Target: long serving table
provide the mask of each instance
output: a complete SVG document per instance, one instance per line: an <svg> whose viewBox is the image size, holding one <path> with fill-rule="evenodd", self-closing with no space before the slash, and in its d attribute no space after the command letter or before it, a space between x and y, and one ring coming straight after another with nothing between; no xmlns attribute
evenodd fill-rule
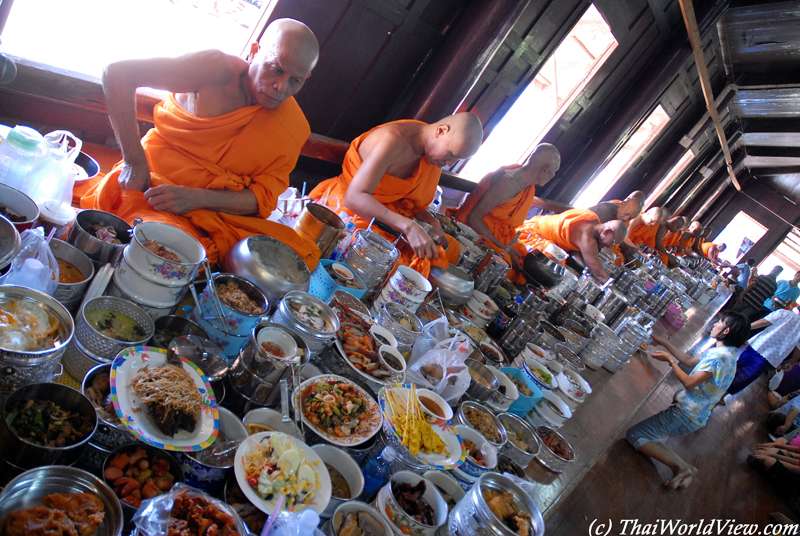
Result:
<svg viewBox="0 0 800 536"><path fill-rule="evenodd" d="M623 437L633 418L641 408L671 374L671 367L666 363L652 359L644 352L640 351L615 375L602 368L597 371L587 368L581 374L592 387L593 392L559 431L570 443L576 454L576 460L560 474L552 473L533 460L525 472L532 480L544 485L536 486L535 500L546 520L553 514L561 503L578 485L591 468L619 437ZM687 322L681 330L661 320L655 324L653 333L667 338L678 348L687 352L703 335L709 321L717 314L731 294L727 288L720 288L718 297L703 305L697 302L686 312Z"/></svg>

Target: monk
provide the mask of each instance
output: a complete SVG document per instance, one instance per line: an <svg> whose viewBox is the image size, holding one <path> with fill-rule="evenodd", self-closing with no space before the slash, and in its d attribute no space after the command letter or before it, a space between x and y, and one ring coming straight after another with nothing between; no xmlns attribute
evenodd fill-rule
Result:
<svg viewBox="0 0 800 536"><path fill-rule="evenodd" d="M693 243L692 248L692 252L701 257L705 257L704 253L703 246L710 241L707 240L711 233L711 228L707 227L704 227L698 239Z"/></svg>
<svg viewBox="0 0 800 536"><path fill-rule="evenodd" d="M543 251L549 241L568 252L573 251L579 251L586 265L597 279L603 283L608 280L609 276L599 258L599 251L604 247L611 247L622 242L625 238L627 230L625 223L617 219L606 223L601 223L599 218L593 211L581 209L571 209L559 214L540 216L536 216L525 222L523 228L530 233L535 240L537 247Z"/></svg>
<svg viewBox="0 0 800 536"><path fill-rule="evenodd" d="M703 226L699 221L695 220L689 226L688 230L682 234L681 240L677 247L677 254L683 256L690 255L693 251L693 245L700 237L703 231Z"/></svg>
<svg viewBox="0 0 800 536"><path fill-rule="evenodd" d="M641 213L645 200L645 196L643 192L639 191L634 191L624 200L612 200L599 203L599 204L589 208L593 212L600 218L601 223L604 223L615 220L619 220L626 223L631 221Z"/></svg>
<svg viewBox="0 0 800 536"><path fill-rule="evenodd" d="M432 264L445 268L449 263L443 251L415 220L430 224L436 237L444 238L440 222L428 212L427 208L434 198L442 167L451 165L476 153L482 141L482 127L476 115L469 113L459 113L430 124L412 120L401 120L378 126L356 138L346 153L342 174L319 184L310 194L315 199L328 195L338 198L342 206L354 219L357 228L367 228L372 217L404 235L405 243L399 242L402 264L410 266L427 278ZM388 233L377 231L393 242L396 238Z"/></svg>
<svg viewBox="0 0 800 536"><path fill-rule="evenodd" d="M670 214L667 208L660 207L652 207L632 220L629 224L626 239L620 246L622 252L626 260L632 259L634 254L643 244L655 249L655 238L660 225L665 223Z"/></svg>
<svg viewBox="0 0 800 536"><path fill-rule="evenodd" d="M676 230L667 232L662 241L663 248L677 248L682 240L684 231L686 231L690 223L687 217L679 217L681 224Z"/></svg>
<svg viewBox="0 0 800 536"><path fill-rule="evenodd" d="M655 245L654 249L660 253L663 263L670 268L677 266L677 262L674 256L669 253L666 248L672 245L669 241L671 237L675 237L679 240L681 232L680 231L686 224L687 219L681 216L677 216L668 220L666 223L659 225L655 240Z"/></svg>
<svg viewBox="0 0 800 536"><path fill-rule="evenodd" d="M294 98L318 61L319 49L315 35L302 22L281 18L269 24L259 44L253 44L247 61L215 50L187 54L181 57L122 61L109 65L104 71L103 84L109 115L124 158L111 172L81 197L81 207L113 212L130 223L137 217L179 227L203 243L211 263L218 263L239 240L255 234L270 235L294 249L313 271L321 255L316 245L299 237L291 228L266 220L277 206L278 196L288 187L290 171L294 168L302 147L310 133L310 127ZM154 107L154 127L140 141L135 112L135 90L143 86L172 91L171 95Z"/></svg>
<svg viewBox="0 0 800 536"><path fill-rule="evenodd" d="M725 251L727 247L724 243L720 244L716 244L711 242L704 242L701 246L701 250L704 256L714 264L720 265L719 254Z"/></svg>
<svg viewBox="0 0 800 536"><path fill-rule="evenodd" d="M558 149L550 144L540 144L533 151L523 166L517 164L503 167L485 176L474 191L470 193L455 214L455 219L468 225L479 234L487 239L487 245L497 252L505 255L508 262L520 273L522 257L528 253L523 244L516 243L515 237L517 230L524 222L533 203L536 187L544 185L552 179L560 166L561 158Z"/></svg>

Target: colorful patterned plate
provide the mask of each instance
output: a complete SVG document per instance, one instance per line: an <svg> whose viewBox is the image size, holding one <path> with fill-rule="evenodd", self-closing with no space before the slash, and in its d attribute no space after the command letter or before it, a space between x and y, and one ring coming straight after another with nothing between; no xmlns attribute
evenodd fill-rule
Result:
<svg viewBox="0 0 800 536"><path fill-rule="evenodd" d="M386 399L387 386L379 390L378 401L384 418L385 424L390 429L393 436L387 438L394 447L404 449L409 455L437 470L448 470L459 467L465 461L466 453L460 436L453 425L449 422L444 425L431 425L433 430L445 443L447 454L427 454L421 451L418 456L413 456L407 448L400 445L400 437L397 433L392 420L393 415L391 408ZM411 391L411 385L392 384L402 397ZM391 432L387 431L387 436Z"/></svg>
<svg viewBox="0 0 800 536"><path fill-rule="evenodd" d="M367 427L348 436L341 436L331 435L311 423L305 411L301 412L303 421L306 425L327 442L344 447L352 447L364 443L378 433L381 428L383 418L380 407L370 395L356 384L341 376L329 374L309 378L299 386L297 390L301 397L304 390L312 385L333 381L340 383L345 383L353 387L360 397L366 401L368 414Z"/></svg>
<svg viewBox="0 0 800 536"><path fill-rule="evenodd" d="M204 400L200 420L192 434L182 429L173 437L165 436L150 420L148 412L131 387L131 381L144 367L159 367L166 363L167 353L163 349L145 346L138 346L125 349L116 356L112 363L110 379L112 402L117 414L124 425L139 439L149 444L162 449L180 451L194 451L204 449L213 443L219 432L219 412L209 381L200 369L194 364L182 357L183 367L193 380Z"/></svg>

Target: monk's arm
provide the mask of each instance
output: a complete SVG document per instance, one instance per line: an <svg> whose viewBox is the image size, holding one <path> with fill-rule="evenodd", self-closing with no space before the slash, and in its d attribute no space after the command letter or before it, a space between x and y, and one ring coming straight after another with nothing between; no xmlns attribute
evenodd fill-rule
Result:
<svg viewBox="0 0 800 536"><path fill-rule="evenodd" d="M700 240L699 238L694 240L694 242L691 247L691 251L695 253L701 257L705 257L705 256L702 251L700 245Z"/></svg>
<svg viewBox="0 0 800 536"><path fill-rule="evenodd" d="M238 215L250 215L259 213L259 207L256 196L250 189L244 189L239 191L217 190L171 185L160 185L146 190L143 197L153 209L179 215L198 209L204 209Z"/></svg>
<svg viewBox="0 0 800 536"><path fill-rule="evenodd" d="M608 273L604 270L603 265L599 258L599 251L596 239L592 235L590 230L594 225L582 225L579 229L575 230L577 237L570 237L572 242L579 247L585 264L589 268L591 272L601 283L605 283L610 277Z"/></svg>
<svg viewBox="0 0 800 536"><path fill-rule="evenodd" d="M181 93L197 91L206 87L230 82L232 76L236 77L236 61L244 61L217 51L205 51L174 58L160 58L141 60L128 60L112 63L105 68L102 79L108 113L122 153L124 164L119 179L121 189L145 191L150 183L150 169L141 143L136 119L135 92L138 87L148 87Z"/></svg>
<svg viewBox="0 0 800 536"><path fill-rule="evenodd" d="M507 245L501 242L491 231L484 222L483 218L497 206L502 203L509 201L521 191L516 181L504 173L498 175L494 175L491 180L491 184L487 191L482 195L476 204L467 216L466 223L480 235L490 240L499 247L505 249Z"/></svg>
<svg viewBox="0 0 800 536"><path fill-rule="evenodd" d="M343 201L345 206L366 220L376 219L403 233L410 246L418 257L434 259L438 257L438 249L428 234L414 221L391 210L375 199L372 195L393 161L401 155L403 150L402 141L395 135L388 133L377 139L367 155L363 155L362 163L348 186Z"/></svg>
<svg viewBox="0 0 800 536"><path fill-rule="evenodd" d="M631 220L627 227L627 232L626 237L623 243L635 249L639 246L631 240L632 231L637 227L643 223L642 221L641 214L632 220Z"/></svg>

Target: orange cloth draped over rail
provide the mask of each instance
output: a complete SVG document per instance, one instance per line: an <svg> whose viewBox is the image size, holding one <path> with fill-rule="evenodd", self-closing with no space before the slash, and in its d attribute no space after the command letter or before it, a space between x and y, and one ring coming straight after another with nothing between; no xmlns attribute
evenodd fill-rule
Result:
<svg viewBox="0 0 800 536"><path fill-rule="evenodd" d="M656 235L660 226L658 225L649 226L642 224L630 230L631 231L628 238L636 244L645 245L654 249L656 245L655 243Z"/></svg>
<svg viewBox="0 0 800 536"><path fill-rule="evenodd" d="M181 216L151 209L140 191L121 190L118 183L122 162L82 197L80 206L115 213L130 224L136 218L170 224L186 231L202 243L212 264L218 262L240 240L256 234L268 235L288 245L302 257L312 271L319 261L320 252L316 245L300 237L289 227L266 220L277 205L278 197L288 186L290 171L294 168L302 146L310 134L310 127L295 100L291 98L275 109L267 109L259 105L243 108L218 117L202 118L185 112L170 93L168 98L156 105L154 111L154 127L145 135L142 141L151 171L151 186L170 184L217 190L240 191L246 188L253 192L258 202L258 214L252 216L236 215L204 209L191 211Z"/></svg>
<svg viewBox="0 0 800 536"><path fill-rule="evenodd" d="M512 241L520 226L522 226L535 198L535 185L530 185L510 200L496 206L484 216L483 222L496 238L506 246ZM507 166L503 166L498 170L488 174L482 178L476 189L471 192L453 216L457 221L467 224L467 217L490 187L495 176L501 176L503 172L521 168L520 163ZM506 261L511 265L511 258L504 250L487 239L486 245L505 257ZM525 284L526 280L523 275L511 270L506 277L512 281ZM513 247L524 257L528 252L526 247L518 242Z"/></svg>
<svg viewBox="0 0 800 536"><path fill-rule="evenodd" d="M426 209L434 198L442 169L430 163L423 156L417 169L410 178L403 179L387 174L382 177L372 196L387 208L405 217L413 219L414 215ZM321 182L309 195L315 200L327 194L338 198L343 209L350 215L355 217L353 221L356 227L364 229L369 225L369 221L363 219L344 206L344 198L348 187L363 161L358 152L360 145L369 134L385 125L380 125L354 139L344 158L342 175ZM409 266L427 278L432 265L444 268L448 267L448 260L443 248L439 247L439 256L436 260L418 258L407 245L400 241L398 245L401 254L400 263ZM392 242L397 238L374 227L372 229ZM424 123L412 120L401 120L393 123Z"/></svg>
<svg viewBox="0 0 800 536"><path fill-rule="evenodd" d="M599 217L593 211L581 209L571 209L559 214L540 216L535 216L523 224L522 229L529 232L532 236L526 238L523 242L531 247L539 247L543 249L547 244L542 245L542 240L553 243L566 251L580 250L570 240L570 230L580 224L587 222L600 223Z"/></svg>

